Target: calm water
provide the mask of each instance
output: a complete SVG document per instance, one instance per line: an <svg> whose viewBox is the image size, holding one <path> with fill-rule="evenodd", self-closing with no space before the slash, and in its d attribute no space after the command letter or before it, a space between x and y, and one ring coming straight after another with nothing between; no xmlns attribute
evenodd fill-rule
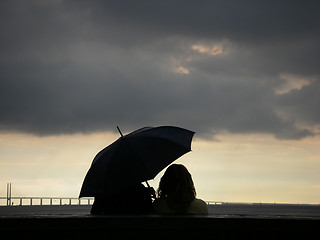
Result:
<svg viewBox="0 0 320 240"><path fill-rule="evenodd" d="M320 205L305 205L283 204L224 204L220 205L208 205L209 211L210 216L215 217L303 217L320 218ZM88 215L90 211L91 207L90 205L63 205L61 206L10 206L12 207L2 206L0 208L0 216L5 217L5 216L32 215Z"/></svg>

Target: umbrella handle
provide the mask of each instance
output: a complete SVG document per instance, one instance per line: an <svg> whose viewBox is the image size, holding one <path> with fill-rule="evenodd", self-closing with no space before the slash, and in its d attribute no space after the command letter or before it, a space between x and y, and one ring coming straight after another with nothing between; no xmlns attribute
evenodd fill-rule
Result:
<svg viewBox="0 0 320 240"><path fill-rule="evenodd" d="M156 199L156 195L154 189L149 185L148 181L145 181L145 183L146 183L148 188L150 189L151 197L155 199Z"/></svg>

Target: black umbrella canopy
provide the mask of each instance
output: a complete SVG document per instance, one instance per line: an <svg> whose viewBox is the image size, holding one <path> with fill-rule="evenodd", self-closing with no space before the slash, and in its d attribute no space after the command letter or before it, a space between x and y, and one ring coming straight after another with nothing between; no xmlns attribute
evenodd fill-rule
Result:
<svg viewBox="0 0 320 240"><path fill-rule="evenodd" d="M162 170L171 163L178 158L191 150L191 141L195 132L181 128L172 126L161 126L159 127L145 127L121 137L116 141L99 152L94 159L90 168L84 180L80 194L80 197L106 195L112 195L122 191L131 185L152 179Z"/></svg>

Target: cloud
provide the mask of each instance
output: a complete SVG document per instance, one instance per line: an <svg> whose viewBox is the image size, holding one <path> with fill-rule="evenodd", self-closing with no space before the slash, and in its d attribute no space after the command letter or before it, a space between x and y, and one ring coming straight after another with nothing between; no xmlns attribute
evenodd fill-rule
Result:
<svg viewBox="0 0 320 240"><path fill-rule="evenodd" d="M1 5L0 70L0 130L29 132L38 135L114 130L116 125L132 130L141 126L171 124L189 128L198 132L198 136L209 137L220 131L240 133L269 133L280 139L298 139L316 134L315 129L320 122L317 112L320 106L319 87L319 39L317 2L282 2L275 5L269 1L256 3L251 1L227 3L223 1L204 1L200 3L173 1L146 1L140 4L130 1L123 2L113 1L56 1L27 1L23 2L3 1Z"/></svg>
<svg viewBox="0 0 320 240"><path fill-rule="evenodd" d="M192 45L192 49L195 51L199 52L200 53L208 54L214 56L224 54L224 51L222 46L218 45L213 45L212 47L208 47L203 45Z"/></svg>
<svg viewBox="0 0 320 240"><path fill-rule="evenodd" d="M301 77L288 74L282 74L278 77L284 81L282 85L281 85L276 89L275 90L277 94L286 94L292 91L293 90L300 90L302 87L310 85L315 79L314 78L306 77Z"/></svg>

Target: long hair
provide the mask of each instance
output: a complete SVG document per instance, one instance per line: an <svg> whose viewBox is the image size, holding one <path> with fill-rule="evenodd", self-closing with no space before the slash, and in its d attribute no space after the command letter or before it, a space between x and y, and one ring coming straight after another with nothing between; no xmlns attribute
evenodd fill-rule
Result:
<svg viewBox="0 0 320 240"><path fill-rule="evenodd" d="M158 198L166 198L170 209L177 213L181 213L185 212L190 205L190 203L194 200L196 196L196 192L192 178L191 174L188 171L186 167L180 164L173 164L168 167L161 179L159 185L157 192Z"/></svg>

